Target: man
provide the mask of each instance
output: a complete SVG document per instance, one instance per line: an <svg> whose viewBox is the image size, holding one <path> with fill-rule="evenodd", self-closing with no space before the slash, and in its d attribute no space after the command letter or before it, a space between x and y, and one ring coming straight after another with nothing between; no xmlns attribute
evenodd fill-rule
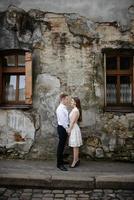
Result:
<svg viewBox="0 0 134 200"><path fill-rule="evenodd" d="M68 135L66 131L66 128L67 130L69 124L68 111L66 105L67 107L69 98L67 94L64 93L60 95L60 103L56 110L57 120L58 121L58 125L57 129L59 137L59 141L57 149L57 168L58 168L63 171L67 171L67 169L64 165L63 155L65 146L67 139Z"/></svg>

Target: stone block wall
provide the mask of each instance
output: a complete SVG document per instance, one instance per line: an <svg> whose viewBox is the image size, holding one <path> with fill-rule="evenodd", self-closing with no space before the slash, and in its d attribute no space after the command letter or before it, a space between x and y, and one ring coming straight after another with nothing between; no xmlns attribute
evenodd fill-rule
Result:
<svg viewBox="0 0 134 200"><path fill-rule="evenodd" d="M84 146L81 149L81 154L87 158L94 159L105 159L134 161L134 113L112 113L103 111L104 105L104 70L102 49L109 48L113 49L120 48L134 48L134 22L133 18L134 14L132 6L128 8L128 14L130 23L126 26L122 26L115 21L101 22L95 22L89 19L76 14L69 14L65 13L61 14L53 13L32 9L27 12L11 5L6 11L0 13L0 36L2 39L0 46L0 50L11 49L28 49L32 50L33 64L33 107L29 110L4 110L0 109L0 153L1 157L25 158L30 159L49 159L55 157L58 138L57 139L56 127L57 123L56 120L55 111L59 101L58 97L61 92L66 91L72 96L77 96L81 99L82 107L83 120L80 125L83 135ZM15 139L18 134L20 139Z"/></svg>

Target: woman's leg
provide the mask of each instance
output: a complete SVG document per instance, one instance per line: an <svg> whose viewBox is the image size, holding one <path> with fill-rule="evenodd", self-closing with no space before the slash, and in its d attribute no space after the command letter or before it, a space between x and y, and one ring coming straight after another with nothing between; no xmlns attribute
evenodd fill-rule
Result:
<svg viewBox="0 0 134 200"><path fill-rule="evenodd" d="M71 166L74 166L79 159L79 147L73 147L73 162Z"/></svg>

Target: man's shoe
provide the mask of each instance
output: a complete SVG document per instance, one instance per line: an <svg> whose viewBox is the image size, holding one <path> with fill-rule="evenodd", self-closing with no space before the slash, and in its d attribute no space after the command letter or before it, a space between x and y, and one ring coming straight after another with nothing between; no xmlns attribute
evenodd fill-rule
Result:
<svg viewBox="0 0 134 200"><path fill-rule="evenodd" d="M63 171L68 171L68 169L63 165L58 166L56 167Z"/></svg>

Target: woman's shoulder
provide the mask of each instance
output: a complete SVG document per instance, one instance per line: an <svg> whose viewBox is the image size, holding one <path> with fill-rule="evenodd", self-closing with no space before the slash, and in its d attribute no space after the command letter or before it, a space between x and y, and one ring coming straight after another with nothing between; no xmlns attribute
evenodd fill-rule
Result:
<svg viewBox="0 0 134 200"><path fill-rule="evenodd" d="M73 109L74 112L79 112L78 108L76 107L74 108Z"/></svg>

